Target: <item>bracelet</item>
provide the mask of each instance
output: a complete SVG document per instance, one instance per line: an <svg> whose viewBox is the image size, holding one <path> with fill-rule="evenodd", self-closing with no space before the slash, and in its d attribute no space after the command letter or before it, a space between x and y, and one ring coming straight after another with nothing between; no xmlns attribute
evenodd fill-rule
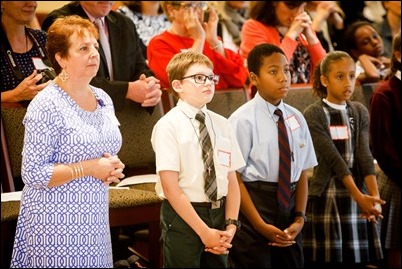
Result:
<svg viewBox="0 0 402 269"><path fill-rule="evenodd" d="M84 170L83 166L81 162L79 162L80 176L80 177L84 177Z"/></svg>
<svg viewBox="0 0 402 269"><path fill-rule="evenodd" d="M74 165L75 178L79 178L79 167L76 165Z"/></svg>
<svg viewBox="0 0 402 269"><path fill-rule="evenodd" d="M81 162L79 162L78 165L75 165L71 164L70 167L71 174L72 180L77 179L75 178L80 178L85 176L84 171L84 170L83 166Z"/></svg>
<svg viewBox="0 0 402 269"><path fill-rule="evenodd" d="M69 168L70 168L71 176L71 180L74 180L75 178L73 170L73 165L70 165Z"/></svg>
<svg viewBox="0 0 402 269"><path fill-rule="evenodd" d="M211 47L212 50L216 50L222 47L223 47L223 42L221 40L217 40L219 41L217 42L212 46Z"/></svg>

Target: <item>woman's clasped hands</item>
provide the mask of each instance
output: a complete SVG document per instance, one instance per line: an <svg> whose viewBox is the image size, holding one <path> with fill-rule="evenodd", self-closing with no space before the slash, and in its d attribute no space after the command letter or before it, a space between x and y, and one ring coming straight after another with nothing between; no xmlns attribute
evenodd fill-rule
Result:
<svg viewBox="0 0 402 269"><path fill-rule="evenodd" d="M96 172L95 170L94 173L95 177L101 179L105 185L108 185L112 183L119 183L121 179L125 177L124 173L123 175L123 170L125 166L118 157L117 155L112 156L111 154L107 153L105 153L103 157L98 159L99 168Z"/></svg>

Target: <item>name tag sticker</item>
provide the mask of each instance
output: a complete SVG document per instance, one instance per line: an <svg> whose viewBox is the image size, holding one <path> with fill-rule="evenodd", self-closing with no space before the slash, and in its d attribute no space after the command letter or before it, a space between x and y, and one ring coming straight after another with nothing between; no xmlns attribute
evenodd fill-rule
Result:
<svg viewBox="0 0 402 269"><path fill-rule="evenodd" d="M342 140L349 139L349 133L346 125L341 125L343 126L329 126L331 137L334 140Z"/></svg>
<svg viewBox="0 0 402 269"><path fill-rule="evenodd" d="M294 115L293 115L289 116L289 117L285 119L286 124L288 125L291 130L291 131L295 131L293 130L300 128L300 125L298 121Z"/></svg>
<svg viewBox="0 0 402 269"><path fill-rule="evenodd" d="M32 60L35 67L35 69L40 70L49 69L49 67L45 64L41 58L37 57L32 57Z"/></svg>
<svg viewBox="0 0 402 269"><path fill-rule="evenodd" d="M120 126L120 124L117 118L113 112L107 112L106 114L109 118L115 125Z"/></svg>
<svg viewBox="0 0 402 269"><path fill-rule="evenodd" d="M217 151L218 155L218 160L220 164L224 166L229 167L231 166L231 154L232 153L220 150L219 150Z"/></svg>

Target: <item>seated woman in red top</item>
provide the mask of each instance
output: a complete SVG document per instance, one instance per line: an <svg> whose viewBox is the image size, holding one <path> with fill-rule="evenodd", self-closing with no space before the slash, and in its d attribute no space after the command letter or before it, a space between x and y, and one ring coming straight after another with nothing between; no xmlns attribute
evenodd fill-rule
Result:
<svg viewBox="0 0 402 269"><path fill-rule="evenodd" d="M279 46L285 53L290 65L291 73L291 84L302 84L311 83L314 67L325 55L326 53L314 31L311 26L311 18L304 10L307 1L251 1L249 11L249 18L243 25L241 35L241 46L240 44L241 55L246 59L249 52L257 45L264 43L269 43Z"/></svg>
<svg viewBox="0 0 402 269"><path fill-rule="evenodd" d="M220 76L219 82L216 86L216 90L231 88L237 88L245 86L247 78L247 72L242 57L237 53L229 49L224 48L221 39L217 35L218 16L214 9L209 7L209 19L204 23L204 13L208 8L207 2L201 1L181 2L179 1L161 1L161 5L166 15L171 22L171 28L152 38L148 46L147 53L148 63L150 68L159 80L163 89L170 91L166 69L166 67L173 56L178 53L189 50L196 52L202 53L208 57L214 64L214 73Z"/></svg>

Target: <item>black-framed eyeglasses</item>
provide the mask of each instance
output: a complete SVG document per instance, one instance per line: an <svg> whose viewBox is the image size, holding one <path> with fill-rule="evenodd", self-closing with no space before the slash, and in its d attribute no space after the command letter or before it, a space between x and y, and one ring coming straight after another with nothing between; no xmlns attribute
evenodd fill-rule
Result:
<svg viewBox="0 0 402 269"><path fill-rule="evenodd" d="M171 4L174 6L177 6L185 8L183 9L196 8L203 10L201 11L206 11L208 8L208 4L205 2L175 2Z"/></svg>
<svg viewBox="0 0 402 269"><path fill-rule="evenodd" d="M219 75L207 75L209 76L202 74L196 74L188 76L181 78L182 79L193 78L195 83L198 84L205 84L205 83L207 79L211 81L212 83L217 84L219 81Z"/></svg>

